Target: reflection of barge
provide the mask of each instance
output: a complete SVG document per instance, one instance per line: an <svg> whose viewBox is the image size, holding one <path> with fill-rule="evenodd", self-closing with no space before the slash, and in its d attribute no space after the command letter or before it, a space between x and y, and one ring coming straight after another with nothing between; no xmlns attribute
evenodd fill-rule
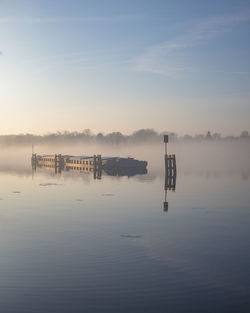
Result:
<svg viewBox="0 0 250 313"><path fill-rule="evenodd" d="M133 158L107 157L101 157L101 155L87 156L74 156L57 154L53 155L42 155L32 154L32 168L41 167L53 169L57 172L61 172L62 170L69 171L88 172L92 172L98 177L102 176L100 175L103 170L107 175L118 176L131 176L137 174L147 174L146 166L147 168L147 161L140 161Z"/></svg>

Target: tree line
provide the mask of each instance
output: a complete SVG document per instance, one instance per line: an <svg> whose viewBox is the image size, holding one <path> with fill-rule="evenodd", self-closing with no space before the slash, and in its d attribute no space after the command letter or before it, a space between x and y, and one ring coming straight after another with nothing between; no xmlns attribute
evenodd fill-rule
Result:
<svg viewBox="0 0 250 313"><path fill-rule="evenodd" d="M153 143L162 142L164 134L169 134L169 142L183 142L216 141L233 141L241 139L246 140L250 140L250 136L247 130L243 130L239 136L222 136L218 133L212 133L209 131L204 134L190 135L179 136L173 132L158 132L153 129L141 129L136 131L129 135L122 134L121 132L113 132L106 134L101 133L95 134L88 129L79 132L72 132L66 131L62 132L50 133L42 135L27 134L9 135L0 135L0 146L25 146L33 144L71 144L88 143L109 144L113 145L128 144L134 144Z"/></svg>

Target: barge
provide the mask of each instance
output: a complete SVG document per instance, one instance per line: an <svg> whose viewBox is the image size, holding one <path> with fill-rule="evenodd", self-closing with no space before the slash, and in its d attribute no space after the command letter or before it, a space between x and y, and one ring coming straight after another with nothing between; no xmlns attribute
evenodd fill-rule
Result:
<svg viewBox="0 0 250 313"><path fill-rule="evenodd" d="M32 154L32 158L31 160L33 168L40 167L51 169L55 169L55 172L67 171L90 172L94 172L95 175L100 176L103 170L107 175L118 176L131 176L137 174L143 174L147 173L147 161L141 161L130 157L126 158L120 157L102 157L101 155L87 156L77 156L57 154L53 155L42 155Z"/></svg>

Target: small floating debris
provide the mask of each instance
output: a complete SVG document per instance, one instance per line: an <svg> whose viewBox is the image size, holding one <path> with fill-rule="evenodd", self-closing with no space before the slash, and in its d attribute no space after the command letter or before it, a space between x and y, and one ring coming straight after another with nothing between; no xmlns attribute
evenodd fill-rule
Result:
<svg viewBox="0 0 250 313"><path fill-rule="evenodd" d="M114 196L114 194L110 193L105 193L107 194L102 194L102 196Z"/></svg>
<svg viewBox="0 0 250 313"><path fill-rule="evenodd" d="M140 235L126 234L122 234L121 237L128 238L141 238L144 236Z"/></svg>
<svg viewBox="0 0 250 313"><path fill-rule="evenodd" d="M11 193L19 194L22 192L20 191L14 191Z"/></svg>
<svg viewBox="0 0 250 313"><path fill-rule="evenodd" d="M40 186L58 186L63 184L51 183L40 183Z"/></svg>
<svg viewBox="0 0 250 313"><path fill-rule="evenodd" d="M76 199L75 201L79 202L83 202L83 199Z"/></svg>
<svg viewBox="0 0 250 313"><path fill-rule="evenodd" d="M202 207L192 207L193 210L206 210L206 208Z"/></svg>

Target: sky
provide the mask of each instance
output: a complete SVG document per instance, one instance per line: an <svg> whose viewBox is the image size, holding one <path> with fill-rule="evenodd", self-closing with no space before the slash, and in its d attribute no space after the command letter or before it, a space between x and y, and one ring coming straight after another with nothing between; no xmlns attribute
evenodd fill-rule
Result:
<svg viewBox="0 0 250 313"><path fill-rule="evenodd" d="M0 0L0 134L32 133L37 134L60 131L80 131L90 128L94 133L120 131L127 134L142 128L153 128L158 131L171 131L181 135L205 133L209 130L224 135L238 135L243 130L250 130L250 1L246 0L174 0L41 0Z"/></svg>

